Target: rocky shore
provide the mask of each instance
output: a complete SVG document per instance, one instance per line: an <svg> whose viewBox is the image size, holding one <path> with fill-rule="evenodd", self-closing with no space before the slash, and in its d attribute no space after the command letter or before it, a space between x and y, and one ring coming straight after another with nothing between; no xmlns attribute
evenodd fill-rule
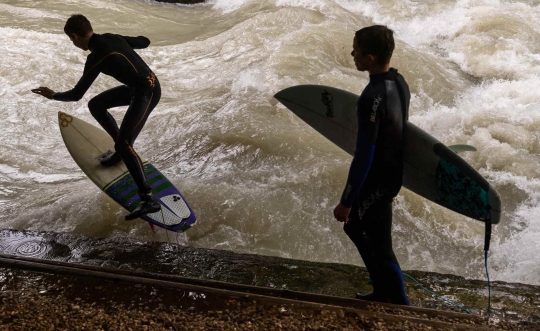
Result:
<svg viewBox="0 0 540 331"><path fill-rule="evenodd" d="M95 281L79 277L69 277L18 271L12 272L2 269L1 273L8 276L4 283L4 288L1 294L0 319L1 323L0 330L249 330L266 330L277 329L300 330L305 329L318 330L357 329L352 322L340 311L297 309L290 305L276 305L254 302L244 302L224 296L212 295L128 284Z"/></svg>
<svg viewBox="0 0 540 331"><path fill-rule="evenodd" d="M83 273L69 274L39 268L32 270L3 261L0 265L1 304L0 311L0 330L290 330L473 330L540 330L540 289L536 286L495 282L492 287L492 318L485 318L487 286L485 282L468 280L458 276L408 271L426 287L436 291L440 295L468 308L473 314L457 314L459 309L433 297L413 282L407 281L407 291L413 304L411 308L367 303L359 300L341 299L314 302L309 296L329 295L350 299L358 289L369 290L367 273L363 268L347 265L320 263L179 246L174 244L137 242L124 238L95 239L66 234L25 232L2 230L0 234L0 253L6 256L29 256L53 263L68 263L86 268ZM110 278L91 275L98 270L123 272L122 278ZM233 286L256 286L256 293L243 293ZM303 297L278 297L275 293L306 293ZM144 282L131 274L163 279ZM167 277L185 277L189 281L172 282ZM210 283L194 285L190 280ZM231 286L211 285L218 281Z"/></svg>
<svg viewBox="0 0 540 331"><path fill-rule="evenodd" d="M1 268L3 283L0 299L0 330L281 330L493 330L537 330L538 325L468 317L459 317L443 313L435 314L418 314L413 311L394 306L371 304L364 310L261 296L240 295L234 292L215 292L207 288L198 292L163 286L152 286L130 282L97 281L91 277L66 276Z"/></svg>

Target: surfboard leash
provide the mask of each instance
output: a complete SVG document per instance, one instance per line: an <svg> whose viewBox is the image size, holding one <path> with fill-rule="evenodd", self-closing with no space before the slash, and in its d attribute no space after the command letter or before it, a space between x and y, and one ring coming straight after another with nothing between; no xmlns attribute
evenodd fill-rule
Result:
<svg viewBox="0 0 540 331"><path fill-rule="evenodd" d="M447 299L424 287L420 282L410 275L404 272L402 272L404 276L408 277L409 278L414 281L417 285L419 285L421 289L430 294L438 298L451 305L456 307L469 314L472 314L472 312L466 308L457 304L452 301Z"/></svg>
<svg viewBox="0 0 540 331"><path fill-rule="evenodd" d="M484 253L485 267L487 279L488 287L488 304L487 313L488 319L491 315L491 307L490 303L491 295L491 287L489 274L488 267L488 254L490 243L492 230L492 226L490 214L488 218L485 222L485 232Z"/></svg>
<svg viewBox="0 0 540 331"><path fill-rule="evenodd" d="M488 287L488 304L487 313L488 319L491 315L491 306L490 302L491 294L491 287L487 260L488 262L488 253L490 244L492 229L491 217L489 215L485 222L485 233L484 250L485 268L487 277ZM421 289L442 300L447 303L456 307L469 314L472 314L472 312L466 308L457 304L452 301L440 296L432 291L424 287L420 282L410 275L404 272L403 271L403 275L409 278L419 285Z"/></svg>
<svg viewBox="0 0 540 331"><path fill-rule="evenodd" d="M170 246L171 242L169 236L169 232L168 228L163 228L165 229L168 243ZM164 225L165 223L165 218L163 213L163 209L162 207L160 211L162 220L161 221Z"/></svg>

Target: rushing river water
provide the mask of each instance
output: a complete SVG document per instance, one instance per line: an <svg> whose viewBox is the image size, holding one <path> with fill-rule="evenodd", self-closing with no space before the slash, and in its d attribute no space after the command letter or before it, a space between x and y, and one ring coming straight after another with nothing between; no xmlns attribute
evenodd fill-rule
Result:
<svg viewBox="0 0 540 331"><path fill-rule="evenodd" d="M368 81L367 74L356 72L350 54L355 29L374 24L385 24L395 30L396 48L392 64L405 76L413 92L410 120L446 144L473 144L479 151L462 155L496 187L503 199L504 213L501 223L495 226L489 260L492 279L540 285L540 1L464 0L403 1L399 0L214 0L201 5L187 6L136 0L16 0L0 0L0 226L4 228L73 233L99 237L126 236L142 240L175 241L194 247L213 248L318 261L361 264L358 253L331 215L346 181L350 157L280 106L272 107L268 101L278 90L297 84L325 84L359 93ZM134 147L163 171L183 193L198 215L199 223L185 234L176 235L160 230L154 235L143 221L124 222L125 211L101 192L80 170L66 150L58 129L57 112L62 110L95 124L87 108L88 99L119 83L101 74L82 100L74 104L50 101L31 93L29 89L45 85L59 92L72 88L82 74L86 53L74 47L63 31L64 22L71 13L82 13L90 19L96 33L111 32L127 35L145 35L152 40L150 48L138 51L161 80L163 95ZM442 272L483 279L483 225L429 202L404 188L396 200L394 218L394 248L404 269ZM111 111L120 122L125 108Z"/></svg>

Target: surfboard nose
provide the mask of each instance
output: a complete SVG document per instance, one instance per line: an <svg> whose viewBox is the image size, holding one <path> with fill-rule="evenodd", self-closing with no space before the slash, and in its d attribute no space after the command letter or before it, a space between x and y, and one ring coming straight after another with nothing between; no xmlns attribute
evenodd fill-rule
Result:
<svg viewBox="0 0 540 331"><path fill-rule="evenodd" d="M72 124L73 119L74 118L70 115L66 113L59 111L58 114L58 119L60 126L64 127L64 128L68 127L71 122Z"/></svg>

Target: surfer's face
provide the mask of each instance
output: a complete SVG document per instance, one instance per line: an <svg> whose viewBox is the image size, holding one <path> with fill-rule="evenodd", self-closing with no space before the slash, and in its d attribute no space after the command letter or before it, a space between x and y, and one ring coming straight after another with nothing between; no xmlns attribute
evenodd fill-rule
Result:
<svg viewBox="0 0 540 331"><path fill-rule="evenodd" d="M72 33L68 35L73 44L77 47L85 51L88 50L88 49L84 42L83 37L81 37L74 33Z"/></svg>
<svg viewBox="0 0 540 331"><path fill-rule="evenodd" d="M353 57L356 68L360 71L365 71L369 69L373 64L374 62L374 58L372 55L368 54L363 54L359 46L358 45L356 37L355 37L353 41L353 52L352 50L351 54Z"/></svg>

